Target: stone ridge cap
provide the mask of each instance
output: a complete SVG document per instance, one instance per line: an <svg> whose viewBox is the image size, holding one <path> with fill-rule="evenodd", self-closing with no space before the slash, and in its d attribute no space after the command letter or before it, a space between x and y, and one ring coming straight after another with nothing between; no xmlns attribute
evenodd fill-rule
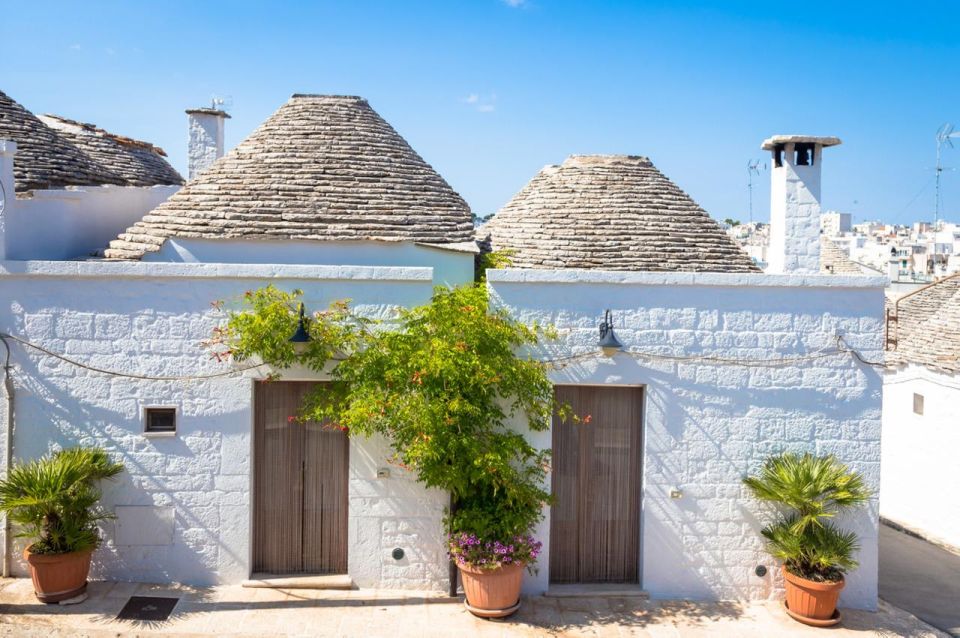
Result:
<svg viewBox="0 0 960 638"><path fill-rule="evenodd" d="M81 261L0 261L0 277L152 279L175 278L203 279L207 278L240 279L355 280L413 282L432 282L434 269L430 267L396 266L357 266L281 264L182 263L97 259Z"/></svg>
<svg viewBox="0 0 960 638"><path fill-rule="evenodd" d="M858 275L787 274L771 274L755 272L706 272L618 271L575 269L547 270L543 269L515 269L487 269L487 280L492 283L593 284L656 285L692 285L734 287L785 287L879 289L885 288L889 279L884 276Z"/></svg>
<svg viewBox="0 0 960 638"><path fill-rule="evenodd" d="M600 164L626 162L632 162L642 164L653 165L648 156L625 154L571 154L564 160L563 165L580 164Z"/></svg>
<svg viewBox="0 0 960 638"><path fill-rule="evenodd" d="M361 96L354 95L328 94L296 93L292 94L290 99L322 99L350 101L366 103L368 101Z"/></svg>

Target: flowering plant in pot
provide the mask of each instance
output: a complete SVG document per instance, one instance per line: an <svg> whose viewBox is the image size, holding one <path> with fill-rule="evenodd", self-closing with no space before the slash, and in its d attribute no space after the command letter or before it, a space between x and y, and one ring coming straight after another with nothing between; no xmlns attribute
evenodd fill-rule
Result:
<svg viewBox="0 0 960 638"><path fill-rule="evenodd" d="M472 534L461 532L449 535L449 552L459 569L467 600L468 610L481 617L498 617L511 614L519 608L519 599L524 568L532 571L542 544L530 535L517 535L504 541L496 540L483 540Z"/></svg>
<svg viewBox="0 0 960 638"><path fill-rule="evenodd" d="M825 626L839 623L839 614L836 609L839 594L845 583L844 574L858 566L854 556L860 547L856 533L840 529L830 521L841 511L861 505L871 497L861 474L853 472L831 455L819 456L785 453L769 458L764 464L758 475L745 478L744 483L756 499L774 504L777 509L773 522L761 530L768 552L776 559L781 561L787 596L785 602L789 615L806 624Z"/></svg>
<svg viewBox="0 0 960 638"><path fill-rule="evenodd" d="M85 591L91 556L101 541L98 522L111 516L97 506L101 496L97 483L120 473L124 468L122 464L112 462L102 449L77 447L63 450L37 460L16 464L10 470L7 478L0 482L0 510L23 530L19 535L33 540L24 551L24 558L28 562L36 594L41 601L51 603L75 597Z"/></svg>

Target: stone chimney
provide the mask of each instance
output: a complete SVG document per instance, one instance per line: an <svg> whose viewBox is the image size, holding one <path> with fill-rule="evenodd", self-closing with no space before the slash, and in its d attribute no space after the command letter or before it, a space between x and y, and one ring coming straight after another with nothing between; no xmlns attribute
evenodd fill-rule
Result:
<svg viewBox="0 0 960 638"><path fill-rule="evenodd" d="M8 223L15 201L14 162L17 146L13 141L0 139L0 260L7 260L7 244L6 235L8 227Z"/></svg>
<svg viewBox="0 0 960 638"><path fill-rule="evenodd" d="M840 138L793 135L777 135L764 141L761 148L771 151L771 221L767 271L773 273L820 273L821 158L823 148L841 144Z"/></svg>
<svg viewBox="0 0 960 638"><path fill-rule="evenodd" d="M224 111L214 108L187 109L189 130L188 151L188 180L192 180L218 159L224 155L224 122L231 116Z"/></svg>

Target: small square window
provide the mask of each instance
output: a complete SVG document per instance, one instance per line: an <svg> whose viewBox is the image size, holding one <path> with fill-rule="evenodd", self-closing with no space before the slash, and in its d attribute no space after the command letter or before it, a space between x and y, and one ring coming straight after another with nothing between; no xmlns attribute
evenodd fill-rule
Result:
<svg viewBox="0 0 960 638"><path fill-rule="evenodd" d="M923 415L924 411L924 396L915 392L913 395L913 412L918 415Z"/></svg>
<svg viewBox="0 0 960 638"><path fill-rule="evenodd" d="M172 435L176 433L176 408L172 407L148 407L144 409L144 432L150 434L163 434Z"/></svg>

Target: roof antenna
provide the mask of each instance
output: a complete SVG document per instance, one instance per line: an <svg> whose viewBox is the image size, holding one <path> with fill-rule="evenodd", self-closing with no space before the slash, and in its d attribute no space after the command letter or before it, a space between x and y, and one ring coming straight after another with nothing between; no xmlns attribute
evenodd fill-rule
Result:
<svg viewBox="0 0 960 638"><path fill-rule="evenodd" d="M748 160L747 164L748 178L749 217L749 221L753 223L753 179L754 175L759 176L761 170L766 170L766 163L761 164L761 160Z"/></svg>
<svg viewBox="0 0 960 638"><path fill-rule="evenodd" d="M952 138L960 137L960 132L954 131L954 126L949 123L944 123L938 130L936 136L937 145L936 160L936 182L935 197L934 228L936 228L939 220L941 199L941 175L944 170L953 170L943 168L941 162L942 147L945 144L951 148L953 148Z"/></svg>
<svg viewBox="0 0 960 638"><path fill-rule="evenodd" d="M213 95L211 98L211 109L225 112L229 112L233 105L233 101L232 96L227 96Z"/></svg>

